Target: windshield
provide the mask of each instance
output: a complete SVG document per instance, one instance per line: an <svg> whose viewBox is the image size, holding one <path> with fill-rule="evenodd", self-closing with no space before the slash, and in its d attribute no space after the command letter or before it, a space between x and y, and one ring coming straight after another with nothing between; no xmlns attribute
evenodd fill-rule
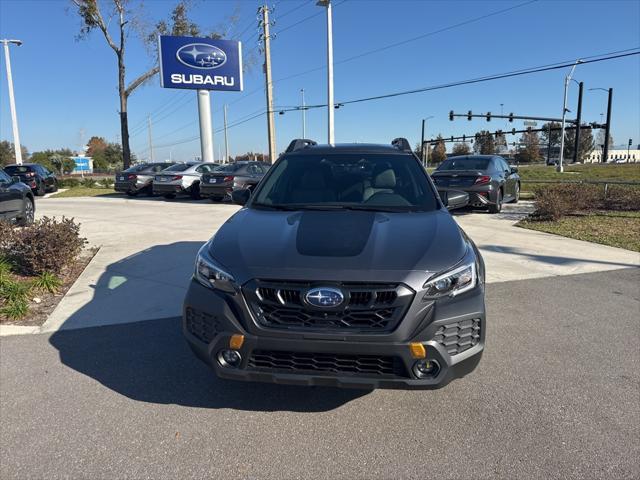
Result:
<svg viewBox="0 0 640 480"><path fill-rule="evenodd" d="M137 165L132 166L122 172L127 173L139 172L148 168L149 168L149 165L147 164L139 164Z"/></svg>
<svg viewBox="0 0 640 480"><path fill-rule="evenodd" d="M192 166L194 165L192 164L179 163L172 166L163 170L163 172L181 172L186 170Z"/></svg>
<svg viewBox="0 0 640 480"><path fill-rule="evenodd" d="M442 170L487 170L490 164L491 160L490 158L476 157L462 157L460 158L452 158L445 161L436 169L437 171Z"/></svg>
<svg viewBox="0 0 640 480"><path fill-rule="evenodd" d="M33 170L32 167L28 166L19 166L16 165L12 166L8 166L3 169L10 175L15 175L17 174L30 172Z"/></svg>
<svg viewBox="0 0 640 480"><path fill-rule="evenodd" d="M244 164L234 163L230 164L224 164L217 167L212 171L216 172L225 173L229 173L234 172L240 169Z"/></svg>
<svg viewBox="0 0 640 480"><path fill-rule="evenodd" d="M389 155L373 154L365 155L351 154L327 156L316 155L287 156L273 166L251 204L255 208L310 209L316 208L325 209L342 208L385 211L430 211L440 208L425 171L411 155Z"/></svg>

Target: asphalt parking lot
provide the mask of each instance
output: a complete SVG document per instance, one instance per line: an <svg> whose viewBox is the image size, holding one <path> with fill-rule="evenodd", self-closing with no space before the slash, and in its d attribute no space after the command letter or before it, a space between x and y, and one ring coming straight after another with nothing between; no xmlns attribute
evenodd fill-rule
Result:
<svg viewBox="0 0 640 480"><path fill-rule="evenodd" d="M482 249L490 272L487 294L488 320L487 349L476 372L437 391L363 391L237 383L217 379L192 355L181 336L177 312L196 250L235 209L233 205L136 199L54 199L39 201L39 215L74 215L83 223L83 233L101 250L45 333L0 337L0 478L175 478L179 477L254 478L640 478L640 277L637 254L517 229L511 225L518 215L515 206L499 218L478 213L461 215L456 218Z"/></svg>

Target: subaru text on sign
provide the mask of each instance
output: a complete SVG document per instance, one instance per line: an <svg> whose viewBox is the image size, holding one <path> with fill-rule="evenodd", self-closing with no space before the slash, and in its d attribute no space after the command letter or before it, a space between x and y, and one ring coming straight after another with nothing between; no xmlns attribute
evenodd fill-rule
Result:
<svg viewBox="0 0 640 480"><path fill-rule="evenodd" d="M243 91L241 42L228 40L191 37L159 36L160 79L162 88L177 88L205 90L236 91Z"/></svg>

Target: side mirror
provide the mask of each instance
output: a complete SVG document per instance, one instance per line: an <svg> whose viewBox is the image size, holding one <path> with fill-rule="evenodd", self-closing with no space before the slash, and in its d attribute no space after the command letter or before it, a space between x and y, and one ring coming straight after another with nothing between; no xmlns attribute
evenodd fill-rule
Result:
<svg viewBox="0 0 640 480"><path fill-rule="evenodd" d="M12 176L11 179L13 184L18 183L20 183L21 182L21 178L18 176Z"/></svg>
<svg viewBox="0 0 640 480"><path fill-rule="evenodd" d="M469 203L469 197L468 193L463 191L457 190L439 190L438 192L443 203L447 208L448 210L452 210L461 208L466 207Z"/></svg>
<svg viewBox="0 0 640 480"><path fill-rule="evenodd" d="M248 189L238 189L231 192L231 198L233 203L239 205L245 205L248 201L251 195L251 191Z"/></svg>
<svg viewBox="0 0 640 480"><path fill-rule="evenodd" d="M514 166L511 166L510 169L512 174L518 173L518 167Z"/></svg>

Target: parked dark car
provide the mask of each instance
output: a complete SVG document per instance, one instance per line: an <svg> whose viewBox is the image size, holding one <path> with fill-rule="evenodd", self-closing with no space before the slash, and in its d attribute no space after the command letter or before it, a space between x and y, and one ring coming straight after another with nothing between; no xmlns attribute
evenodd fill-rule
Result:
<svg viewBox="0 0 640 480"><path fill-rule="evenodd" d="M221 377L238 380L311 385L370 388L436 388L473 371L481 359L485 341L484 263L478 249L456 223L406 139L397 139L390 145L318 145L308 140L295 140L252 192L247 189L232 191L233 202L243 205L198 252L193 279L183 304L183 333L194 353ZM463 191L450 198L469 198Z"/></svg>
<svg viewBox="0 0 640 480"><path fill-rule="evenodd" d="M114 189L118 192L123 192L131 196L135 196L144 191L148 195L153 195L153 187L152 187L154 175L175 164L175 162L159 162L157 163L144 163L136 165L115 174L115 180Z"/></svg>
<svg viewBox="0 0 640 480"><path fill-rule="evenodd" d="M36 196L42 196L49 192L54 192L58 190L58 182L55 174L43 166L35 163L24 163L20 165L16 164L6 165L3 170L10 176L18 176L22 182L29 186Z"/></svg>
<svg viewBox="0 0 640 480"><path fill-rule="evenodd" d="M34 219L35 209L35 205L33 192L29 186L21 182L18 176L11 177L0 169L0 219L15 222L19 225L27 225L32 223Z"/></svg>
<svg viewBox="0 0 640 480"><path fill-rule="evenodd" d="M201 199L200 194L201 178L203 174L213 171L219 165L211 162L193 162L189 163L179 163L172 166L155 175L153 183L153 193L162 195L167 199L173 199L179 194L186 194L190 196L194 199Z"/></svg>
<svg viewBox="0 0 640 480"><path fill-rule="evenodd" d="M464 156L451 157L444 161L431 175L434 182L439 189L453 189L465 191L469 194L469 202L471 206L486 208L492 213L497 213L501 211L503 203L508 202L518 203L520 193L520 180L517 167L510 166L503 157L491 155L470 155Z"/></svg>
<svg viewBox="0 0 640 480"><path fill-rule="evenodd" d="M220 165L213 172L203 174L200 187L200 194L204 197L209 197L214 201L219 201L229 196L233 190L240 189L253 189L264 176L269 169L270 165L266 163L254 161L238 161L238 162Z"/></svg>

